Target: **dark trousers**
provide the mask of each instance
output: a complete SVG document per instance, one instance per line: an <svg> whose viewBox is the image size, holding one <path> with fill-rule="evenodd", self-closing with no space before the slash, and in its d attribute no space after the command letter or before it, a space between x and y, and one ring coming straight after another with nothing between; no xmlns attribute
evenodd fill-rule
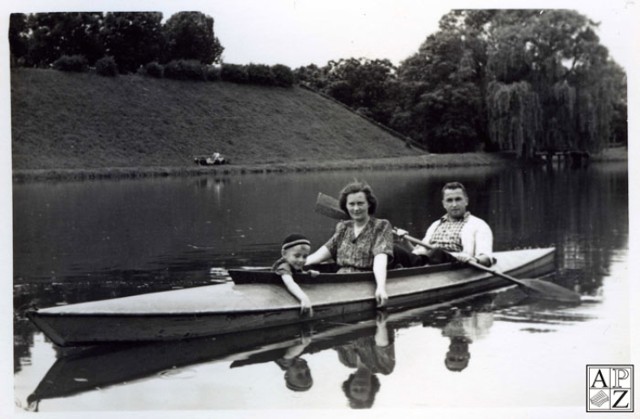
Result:
<svg viewBox="0 0 640 419"><path fill-rule="evenodd" d="M413 267L422 266L428 264L438 264L457 261L457 259L441 249L430 249L427 251L427 255L417 255L413 253L409 247L402 243L394 243L394 253L393 266L394 268L407 267Z"/></svg>

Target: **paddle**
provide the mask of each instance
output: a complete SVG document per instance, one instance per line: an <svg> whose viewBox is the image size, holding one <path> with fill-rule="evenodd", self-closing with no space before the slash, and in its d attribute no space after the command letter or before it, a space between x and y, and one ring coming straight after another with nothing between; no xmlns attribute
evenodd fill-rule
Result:
<svg viewBox="0 0 640 419"><path fill-rule="evenodd" d="M523 288L529 294L539 298L561 302L570 303L579 303L582 297L577 293L555 284L545 281L534 279L518 279L485 266L472 261L467 261L466 264L480 270L493 274L516 284ZM337 199L319 192L315 209L317 213L336 219L348 219L348 215L342 211ZM410 242L424 247L428 249L434 248L413 237L406 235L404 237Z"/></svg>

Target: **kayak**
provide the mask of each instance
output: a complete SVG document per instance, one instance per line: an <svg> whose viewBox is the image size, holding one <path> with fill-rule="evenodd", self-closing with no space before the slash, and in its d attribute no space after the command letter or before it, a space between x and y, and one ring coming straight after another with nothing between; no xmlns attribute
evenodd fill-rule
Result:
<svg viewBox="0 0 640 419"><path fill-rule="evenodd" d="M365 312L324 320L228 334L207 338L160 342L126 343L86 347L57 348L55 361L26 401L30 404L46 399L65 397L134 381L149 377L169 375L183 368L219 362L228 362L231 369L269 362L273 362L284 357L289 348L300 347L304 336L308 341L303 350L303 354L311 354L334 348L365 337L374 337L379 323L375 312ZM456 306L445 303L425 306L392 313L384 317L386 327L392 332L420 323L442 329L455 318ZM472 297L464 300L464 307L468 310L472 307L511 307L527 295L514 289L513 292L502 292Z"/></svg>
<svg viewBox="0 0 640 419"><path fill-rule="evenodd" d="M277 275L267 270L229 270L232 281L227 283L160 292L39 309L27 313L28 317L51 341L60 346L94 345L103 343L168 341L218 335L298 323L375 310L375 281L372 272L346 274L322 273L315 277L308 274L296 275L295 279L311 300L314 310L313 319L300 315L299 301L289 293ZM388 311L450 301L512 285L512 283L489 272L481 271L467 265L447 264L389 270L387 279ZM495 252L496 263L493 269L516 276L537 276L553 271L555 248L544 248Z"/></svg>

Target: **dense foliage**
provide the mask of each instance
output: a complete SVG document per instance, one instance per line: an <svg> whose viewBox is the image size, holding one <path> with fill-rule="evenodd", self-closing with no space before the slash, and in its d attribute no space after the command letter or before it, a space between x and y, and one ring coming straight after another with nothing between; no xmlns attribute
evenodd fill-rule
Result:
<svg viewBox="0 0 640 419"><path fill-rule="evenodd" d="M156 78L162 78L164 74L164 68L162 65L155 61L148 63L144 66L146 75Z"/></svg>
<svg viewBox="0 0 640 419"><path fill-rule="evenodd" d="M13 66L48 67L64 55L70 56L79 55L84 56L89 66L94 66L97 60L105 56L111 56L117 64L120 73L131 73L150 62L167 63L173 60L197 60L204 64L218 63L224 49L214 34L214 22L212 18L199 12L180 12L172 16L163 24L163 14L156 12L110 12L105 14L98 12L11 14L9 36L11 54L11 62Z"/></svg>
<svg viewBox="0 0 640 419"><path fill-rule="evenodd" d="M221 69L221 78L223 81L227 81L240 84L247 83L249 79L246 67L241 65L233 64L225 64Z"/></svg>
<svg viewBox="0 0 640 419"><path fill-rule="evenodd" d="M96 61L96 73L103 76L108 77L114 77L118 75L118 68L114 58L110 56L106 56Z"/></svg>
<svg viewBox="0 0 640 419"><path fill-rule="evenodd" d="M289 87L293 85L295 79L293 72L290 67L282 64L276 64L271 67L271 69L274 79L274 85L282 87Z"/></svg>
<svg viewBox="0 0 640 419"><path fill-rule="evenodd" d="M88 70L87 60L84 56L80 55L64 55L53 62L52 66L56 69L61 71L74 72L84 72Z"/></svg>
<svg viewBox="0 0 640 419"><path fill-rule="evenodd" d="M9 37L12 66L51 67L66 71L84 71L94 66L100 74L111 75L115 63L119 73L139 72L149 76L189 80L224 81L286 87L298 82L331 96L361 114L396 130L433 152L461 152L481 150L505 150L529 159L541 151L577 150L596 153L610 143L627 144L627 117L626 74L610 57L596 34L598 24L575 11L555 10L454 10L441 17L439 31L427 37L416 53L408 57L397 67L386 59L349 58L329 61L325 66L310 65L293 70L283 65L268 66L260 64L238 65L221 63L222 46L215 35L213 18L198 12L181 12L173 15L164 24L161 13L148 12L11 14Z"/></svg>
<svg viewBox="0 0 640 419"><path fill-rule="evenodd" d="M168 44L169 60L196 60L207 64L219 62L222 53L224 49L220 43L213 30L214 22L213 18L198 12L180 12L173 15L169 18L164 26L166 37Z"/></svg>
<svg viewBox="0 0 640 419"><path fill-rule="evenodd" d="M623 70L609 58L607 49L601 45L596 34L597 24L576 12L568 10L454 10L441 18L439 31L429 36L416 53L404 60L396 70L387 60L349 59L329 62L325 67L311 65L294 70L297 81L332 96L355 110L399 131L435 152L462 152L482 149L511 151L527 159L539 151L579 150L596 153L609 143L626 143L627 133L626 76Z"/></svg>
<svg viewBox="0 0 640 419"><path fill-rule="evenodd" d="M182 80L192 80L201 81L205 80L205 75L203 66L198 60L174 60L164 65L164 77L171 79Z"/></svg>

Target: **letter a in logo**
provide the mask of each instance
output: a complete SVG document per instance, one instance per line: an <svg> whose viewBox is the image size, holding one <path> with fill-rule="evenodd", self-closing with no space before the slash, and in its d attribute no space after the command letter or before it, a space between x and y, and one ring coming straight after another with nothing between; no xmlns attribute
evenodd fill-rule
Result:
<svg viewBox="0 0 640 419"><path fill-rule="evenodd" d="M598 369L594 380L590 387L593 388L606 388L608 387L604 377L601 369ZM596 385L599 381L603 384L600 386Z"/></svg>

